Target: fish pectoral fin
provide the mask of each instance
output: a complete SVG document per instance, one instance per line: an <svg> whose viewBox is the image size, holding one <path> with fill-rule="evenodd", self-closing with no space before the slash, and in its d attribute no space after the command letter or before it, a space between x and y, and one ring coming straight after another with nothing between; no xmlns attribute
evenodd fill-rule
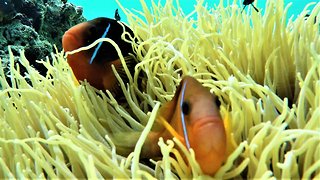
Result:
<svg viewBox="0 0 320 180"><path fill-rule="evenodd" d="M184 138L180 135L175 130L162 116L160 116L158 117L158 121L160 121L160 122L165 128L172 136L177 138L178 139L182 142L184 142Z"/></svg>
<svg viewBox="0 0 320 180"><path fill-rule="evenodd" d="M224 118L223 121L226 133L227 153L227 155L230 155L236 148L238 146L234 139L234 134L232 132L232 128L230 116L228 111L224 112L226 113Z"/></svg>

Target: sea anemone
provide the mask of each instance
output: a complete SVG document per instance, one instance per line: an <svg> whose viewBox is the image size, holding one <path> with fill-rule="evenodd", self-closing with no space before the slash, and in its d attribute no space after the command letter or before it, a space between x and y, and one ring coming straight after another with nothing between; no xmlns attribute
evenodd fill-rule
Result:
<svg viewBox="0 0 320 180"><path fill-rule="evenodd" d="M129 39L135 52L134 56L138 63L135 67L135 74L131 76L120 50L114 43L122 62L124 72L128 77L128 82L123 82L115 68L113 70L119 82L126 101L119 102L109 91L99 91L90 86L88 82L77 84L62 52L57 52L45 61L38 61L48 69L47 76L42 76L29 63L21 50L20 62L27 70L26 74L20 74L19 65L14 63L14 58L10 50L10 74L6 74L0 69L0 81L2 89L0 95L0 178L190 178L205 177L196 161L194 152L186 149L178 139L164 141L160 139L158 143L163 157L146 162L139 157L142 145L149 131L154 124L159 107L172 98L178 83L184 75L191 75L218 96L221 102L221 115L231 121L231 131L236 147L213 177L226 179L233 178L320 178L320 50L319 21L314 22L314 18L319 19L320 3L316 4L306 20L307 8L294 20L285 16L290 5L284 7L283 0L267 0L264 15L251 10L241 14L241 7L235 3L225 8L222 1L212 9L203 5L203 1L199 1L191 13L185 16L179 8L179 4L170 0L163 5L152 3L151 9L141 0L143 12L131 12L119 4L126 15L130 26L137 36ZM122 140L113 134L121 133L142 132L137 143L132 145L131 153L127 158L117 154L117 148L127 148L116 144ZM95 44L101 41L111 41L107 39L99 39Z"/></svg>

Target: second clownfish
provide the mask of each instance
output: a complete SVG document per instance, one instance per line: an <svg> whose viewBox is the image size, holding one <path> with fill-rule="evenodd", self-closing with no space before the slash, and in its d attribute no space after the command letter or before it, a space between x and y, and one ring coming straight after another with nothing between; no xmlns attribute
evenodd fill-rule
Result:
<svg viewBox="0 0 320 180"><path fill-rule="evenodd" d="M227 156L227 142L224 124L220 114L219 107L220 103L217 97L204 87L195 79L186 75L180 83L180 85L176 91L174 98L169 102L163 105L159 113L160 116L167 120L170 125L176 130L177 134L183 137L183 141L187 148L192 148L195 153L195 157L203 172L210 175L216 172L225 160ZM157 139L160 137L167 138L172 138L172 133L167 131L163 131L153 136Z"/></svg>
<svg viewBox="0 0 320 180"><path fill-rule="evenodd" d="M109 90L113 91L117 87L117 81L110 65L114 65L119 74L123 74L123 69L117 52L113 45L107 42L103 42L98 44L94 47L88 50L81 51L67 56L67 60L77 80L82 81L86 79L91 85L100 90ZM124 38L129 39L128 35L134 37L133 31L125 24L119 21L120 17L116 9L115 15L115 19L105 18L97 18L87 22L81 23L69 29L64 35L62 41L63 48L66 53L77 49L89 45L101 37L112 39L119 47L124 58L125 56L126 64L131 72L135 64L134 59L129 55L133 53L132 48L130 43L123 40L122 33L127 32ZM125 75L120 78L126 79Z"/></svg>
<svg viewBox="0 0 320 180"><path fill-rule="evenodd" d="M182 80L179 85L172 100L161 106L158 113L158 121L164 126L155 128L150 132L143 146L141 153L141 158L155 158L161 156L161 152L157 142L161 136L165 141L174 137L176 137L182 141L187 148L192 148L195 153L195 157L201 168L204 174L213 175L221 166L226 159L229 153L227 149L228 139L226 132L225 126L220 114L219 107L220 103L214 94L210 93L209 89L202 86L197 80L190 76L186 76ZM115 141L118 153L124 155L128 155L133 149L140 136L140 133L126 133L115 135L119 141ZM159 121L159 119L166 119L165 123Z"/></svg>

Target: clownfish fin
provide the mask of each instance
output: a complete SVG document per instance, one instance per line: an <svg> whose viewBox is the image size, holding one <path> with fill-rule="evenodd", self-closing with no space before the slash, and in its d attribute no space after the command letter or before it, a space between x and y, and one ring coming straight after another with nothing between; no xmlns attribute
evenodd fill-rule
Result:
<svg viewBox="0 0 320 180"><path fill-rule="evenodd" d="M223 119L225 129L226 133L227 149L227 155L230 155L236 148L238 146L236 142L235 143L234 134L232 132L232 123L230 117L229 112L230 111L226 110L225 115Z"/></svg>
<svg viewBox="0 0 320 180"><path fill-rule="evenodd" d="M172 136L175 137L181 141L185 140L184 139L183 137L179 135L171 125L161 116L159 116L158 119L159 121Z"/></svg>
<svg viewBox="0 0 320 180"><path fill-rule="evenodd" d="M118 12L118 9L115 10L115 15L114 16L115 20L120 21L121 19L121 18Z"/></svg>

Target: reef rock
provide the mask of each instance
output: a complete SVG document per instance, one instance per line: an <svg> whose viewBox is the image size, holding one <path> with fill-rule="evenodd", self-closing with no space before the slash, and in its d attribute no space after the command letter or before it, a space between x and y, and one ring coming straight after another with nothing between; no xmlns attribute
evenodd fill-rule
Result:
<svg viewBox="0 0 320 180"><path fill-rule="evenodd" d="M0 0L0 57L5 63L8 59L8 46L10 46L15 56L19 56L19 50L23 49L25 50L25 54L31 65L35 66L43 75L47 71L34 61L46 58L54 49L52 44L55 44L60 51L62 48L61 39L65 31L76 24L77 24L86 20L82 15L82 8L66 2L65 0Z"/></svg>

